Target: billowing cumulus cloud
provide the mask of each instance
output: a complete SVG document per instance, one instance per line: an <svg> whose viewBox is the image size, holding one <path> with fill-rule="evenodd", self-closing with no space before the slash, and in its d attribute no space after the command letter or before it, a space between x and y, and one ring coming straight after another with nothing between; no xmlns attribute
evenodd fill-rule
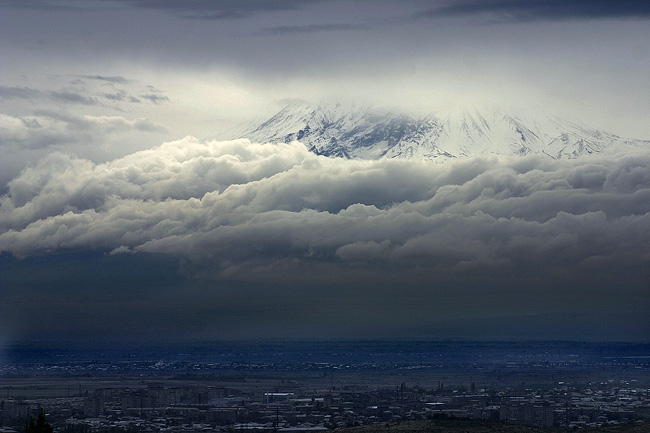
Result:
<svg viewBox="0 0 650 433"><path fill-rule="evenodd" d="M366 266L378 262L442 272L469 272L486 268L543 269L559 273L582 270L591 272L648 265L650 256L650 202L650 155L591 158L577 161L556 161L540 157L517 159L470 159L443 166L424 162L386 160L374 161L349 161L319 157L308 153L300 143L284 145L256 144L244 140L225 142L201 142L190 137L100 165L55 152L11 181L2 202L0 248L21 257L62 250L90 250L116 253L133 252L155 252L185 257L199 264L208 261L226 274L263 271L279 264L321 262L346 267ZM124 120L92 119L96 123L121 126Z"/></svg>
<svg viewBox="0 0 650 433"><path fill-rule="evenodd" d="M43 314L59 325L51 333L103 332L112 336L118 328L150 337L160 332L177 335L246 337L391 336L501 338L523 334L527 338L592 338L643 339L650 325L644 318L650 303L650 154L606 155L564 161L541 157L463 159L446 164L398 160L371 161L331 159L309 153L302 144L261 144L243 140L216 142L187 137L101 164L59 152L52 153L11 180L0 203L0 244L9 296L20 315ZM11 324L21 336L45 331L17 318ZM70 296L87 300L75 306L61 303Z"/></svg>

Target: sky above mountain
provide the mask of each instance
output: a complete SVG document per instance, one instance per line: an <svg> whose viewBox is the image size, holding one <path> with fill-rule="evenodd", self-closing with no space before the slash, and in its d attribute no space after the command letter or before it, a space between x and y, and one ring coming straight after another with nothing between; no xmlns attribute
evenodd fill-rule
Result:
<svg viewBox="0 0 650 433"><path fill-rule="evenodd" d="M213 141L295 99L364 101L409 112L424 112L454 105L492 104L516 108L535 106L624 137L650 139L650 7L646 1L509 1L165 0L0 0L0 254L3 301L0 305L0 341L46 338L172 338L341 337L649 339L650 253L647 246L649 171L647 155L603 155L589 161L549 161L532 156L520 160L480 158L441 167L402 162L357 162L323 159L295 146L271 147L241 142Z"/></svg>

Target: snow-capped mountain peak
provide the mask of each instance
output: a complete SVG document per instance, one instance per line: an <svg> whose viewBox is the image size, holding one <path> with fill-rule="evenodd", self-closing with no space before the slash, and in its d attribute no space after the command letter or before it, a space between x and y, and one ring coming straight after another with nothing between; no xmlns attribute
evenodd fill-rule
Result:
<svg viewBox="0 0 650 433"><path fill-rule="evenodd" d="M412 158L430 160L445 160L449 158L490 154L507 155L545 154L556 159L577 157L586 154L598 153L614 146L628 146L650 148L650 141L624 139L615 135L581 126L538 110L532 114L512 114L498 109L467 108L444 111L422 116L416 116L369 106L337 103L322 103L314 105L302 102L288 104L265 121L251 125L236 136L262 142L283 142L300 141L314 153L336 157L372 159L387 158Z"/></svg>

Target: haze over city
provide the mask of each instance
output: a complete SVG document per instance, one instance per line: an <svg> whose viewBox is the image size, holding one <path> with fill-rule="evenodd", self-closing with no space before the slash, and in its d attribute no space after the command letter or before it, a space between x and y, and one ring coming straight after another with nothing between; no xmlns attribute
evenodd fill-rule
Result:
<svg viewBox="0 0 650 433"><path fill-rule="evenodd" d="M322 0L160 1L0 1L0 291L0 349L13 342L44 341L83 343L134 341L161 342L252 339L355 339L649 341L650 332L650 148L644 145L650 138L650 7L646 1L333 1ZM555 158L540 154L516 156L491 153L439 161L400 158L350 159L318 155L298 141L259 143L235 135L297 101L366 104L416 117L441 110L493 105L517 113L537 108L601 132L642 143L572 158Z"/></svg>

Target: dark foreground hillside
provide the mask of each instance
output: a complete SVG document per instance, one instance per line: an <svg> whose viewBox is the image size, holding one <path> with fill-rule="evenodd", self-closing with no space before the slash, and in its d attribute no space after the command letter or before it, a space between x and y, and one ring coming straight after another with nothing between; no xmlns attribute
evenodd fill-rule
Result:
<svg viewBox="0 0 650 433"><path fill-rule="evenodd" d="M336 431L347 433L566 433L570 432L591 433L650 433L650 422L601 427L597 428L583 428L578 430L566 428L543 428L511 424L505 424L491 421L457 419L453 420L427 420L405 421L398 423L381 423L342 429Z"/></svg>

